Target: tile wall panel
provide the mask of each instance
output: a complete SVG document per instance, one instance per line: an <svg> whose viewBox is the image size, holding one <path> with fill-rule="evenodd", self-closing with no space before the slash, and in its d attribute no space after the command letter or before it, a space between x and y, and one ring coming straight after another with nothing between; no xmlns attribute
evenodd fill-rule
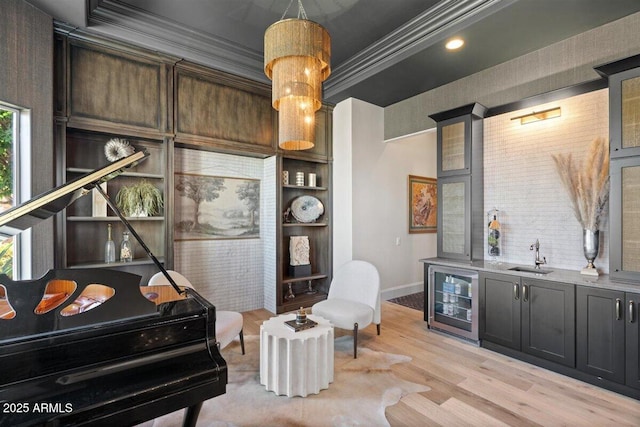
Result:
<svg viewBox="0 0 640 427"><path fill-rule="evenodd" d="M186 149L175 149L175 172L243 178L261 179L261 210L260 215L261 235L259 239L244 239L181 241L174 241L174 257L175 269L185 275L194 285L200 293L220 310L246 311L264 307L265 260L270 258L265 258L265 236L275 231L275 219L273 214L265 216L265 212L274 210L269 201L265 200L265 196L275 194L275 178L265 184L265 161L261 159Z"/></svg>
<svg viewBox="0 0 640 427"><path fill-rule="evenodd" d="M263 241L264 255L263 253L264 308L276 314L276 253L277 249L276 240L276 192L279 185L276 179L277 173L277 157L271 157L264 160L264 174L262 190L261 208L261 237Z"/></svg>
<svg viewBox="0 0 640 427"><path fill-rule="evenodd" d="M495 207L501 212L502 238L502 261L533 266L534 254L529 247L539 238L541 246L540 255L546 257L549 267L578 270L586 266L582 245L582 228L573 214L569 198L556 171L552 154L571 154L576 161L583 161L591 141L598 137L608 138L608 90L604 89L574 97L484 119L484 196L485 212ZM561 117L524 125L510 118L534 111L539 111L558 106L562 109ZM608 273L609 222L607 214L600 228L600 251L595 263L601 272ZM485 260L488 259L487 232L485 228Z"/></svg>

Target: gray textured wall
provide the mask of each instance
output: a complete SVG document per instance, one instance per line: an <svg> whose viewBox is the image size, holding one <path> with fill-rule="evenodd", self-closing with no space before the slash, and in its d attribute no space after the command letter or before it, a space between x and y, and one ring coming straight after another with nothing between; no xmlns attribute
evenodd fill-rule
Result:
<svg viewBox="0 0 640 427"><path fill-rule="evenodd" d="M32 170L38 172L32 174L32 195L37 195L53 187L55 167L53 133L53 27L52 18L22 0L2 0L0 19L0 100L31 111ZM53 267L54 257L53 234L53 221L49 219L33 228L32 261L33 276L37 277Z"/></svg>
<svg viewBox="0 0 640 427"><path fill-rule="evenodd" d="M443 86L389 106L385 108L385 140L422 131L436 126L428 115L471 103L478 102L488 107L503 105L543 93L593 80L599 77L592 67L640 53L640 12L589 31Z"/></svg>

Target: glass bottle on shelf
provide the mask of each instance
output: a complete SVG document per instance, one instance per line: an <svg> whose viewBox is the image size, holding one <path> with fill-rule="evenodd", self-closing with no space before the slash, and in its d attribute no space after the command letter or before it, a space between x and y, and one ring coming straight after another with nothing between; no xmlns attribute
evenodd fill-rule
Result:
<svg viewBox="0 0 640 427"><path fill-rule="evenodd" d="M123 234L123 239L120 248L120 262L131 262L133 259L133 254L131 242L129 240L129 232L125 231Z"/></svg>
<svg viewBox="0 0 640 427"><path fill-rule="evenodd" d="M498 218L499 216L499 211L495 208L487 212L488 224L488 254L490 257L492 263L499 263L498 257L502 256L501 249L501 225Z"/></svg>
<svg viewBox="0 0 640 427"><path fill-rule="evenodd" d="M107 240L105 244L105 254L104 259L105 263L111 263L115 262L116 258L116 253L115 244L112 238L112 225L108 223L108 236Z"/></svg>

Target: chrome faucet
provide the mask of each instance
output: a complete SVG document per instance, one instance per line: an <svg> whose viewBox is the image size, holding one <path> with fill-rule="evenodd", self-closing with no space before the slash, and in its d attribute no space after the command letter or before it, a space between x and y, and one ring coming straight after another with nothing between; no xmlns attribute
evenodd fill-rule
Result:
<svg viewBox="0 0 640 427"><path fill-rule="evenodd" d="M535 248L535 261L534 261L536 269L540 269L540 265L548 263L546 261L546 257L542 257L542 261L540 258L540 251L539 253L540 244L539 239L536 239L536 242L530 246L530 250L534 250Z"/></svg>

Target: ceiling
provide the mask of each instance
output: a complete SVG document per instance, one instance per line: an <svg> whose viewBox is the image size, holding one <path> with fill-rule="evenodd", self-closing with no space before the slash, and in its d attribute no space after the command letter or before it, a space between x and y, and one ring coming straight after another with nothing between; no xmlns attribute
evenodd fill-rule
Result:
<svg viewBox="0 0 640 427"><path fill-rule="evenodd" d="M383 107L456 80L639 11L639 0L301 0L307 17L325 26L332 38L332 74L324 84L325 100L335 104L349 97L354 97ZM267 27L281 18L289 5L285 18L298 16L298 0L262 0L26 0L60 21L211 67L260 81L269 82L263 71L263 36ZM454 36L461 36L466 44L458 51L446 51L444 42Z"/></svg>

